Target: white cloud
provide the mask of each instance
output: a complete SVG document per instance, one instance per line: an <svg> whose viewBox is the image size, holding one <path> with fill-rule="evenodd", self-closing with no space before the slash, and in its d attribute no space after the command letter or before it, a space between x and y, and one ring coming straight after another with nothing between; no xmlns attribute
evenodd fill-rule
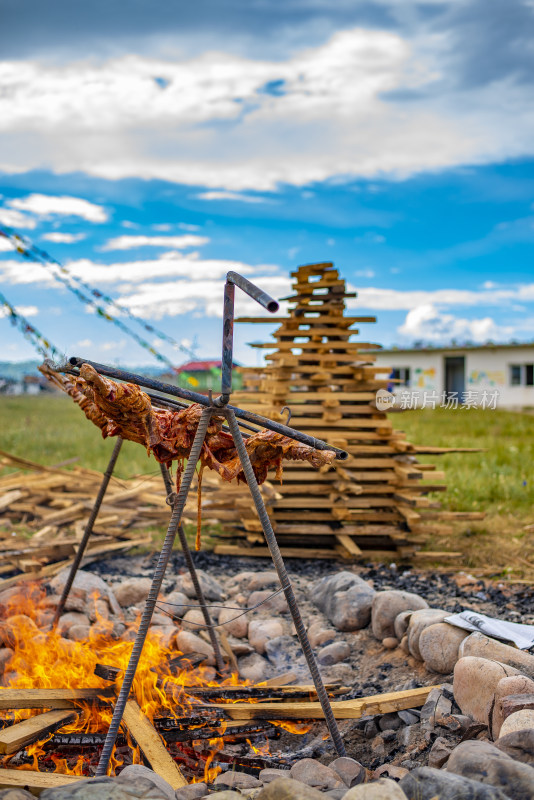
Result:
<svg viewBox="0 0 534 800"><path fill-rule="evenodd" d="M131 288L131 293L123 292L121 298L121 303L140 316L152 319L159 319L165 315L176 316L187 313L195 313L199 316L222 317L223 306L222 297L223 281L206 278L189 280L158 283L143 283ZM260 272L261 268L255 268L253 280L263 289L274 297L286 295L290 292L291 284L289 277L283 276L264 275ZM237 316L242 315L267 316L256 302L240 291L236 291L235 307ZM232 268L228 263L227 269Z"/></svg>
<svg viewBox="0 0 534 800"><path fill-rule="evenodd" d="M62 173L79 170L113 179L132 176L176 181L234 193L243 201L242 190L273 191L279 182L300 185L335 177L403 177L422 171L533 154L534 116L531 111L530 86L513 77L481 86L457 86L450 79L450 42L446 35L430 34L409 39L391 30L356 29L339 31L320 45L295 52L286 59L269 61L212 51L186 60L165 61L130 55L101 63L77 62L57 65L33 61L4 61L0 66L0 100L1 168L10 173L44 166ZM278 82L279 92L273 95L264 89L270 82ZM154 79L165 75L165 88Z"/></svg>
<svg viewBox="0 0 534 800"><path fill-rule="evenodd" d="M224 191L209 191L197 194L196 197L203 200L210 201L233 201L249 203L271 203L274 201L270 198L266 198L255 195L247 195L242 193L229 191Z"/></svg>
<svg viewBox="0 0 534 800"><path fill-rule="evenodd" d="M43 266L34 262L23 260L0 260L0 282L12 284L53 284L54 280L50 271Z"/></svg>
<svg viewBox="0 0 534 800"><path fill-rule="evenodd" d="M2 236L0 236L0 252L4 252L13 251L16 249L10 240Z"/></svg>
<svg viewBox="0 0 534 800"><path fill-rule="evenodd" d="M45 234L41 237L43 240L50 241L54 243L58 243L69 244L84 240L87 236L83 233L73 234L57 232L53 232Z"/></svg>
<svg viewBox="0 0 534 800"><path fill-rule="evenodd" d="M95 223L102 223L107 221L108 215L103 207L78 197L32 194L26 197L10 200L7 205L17 210L31 213L41 217L48 217L53 215L76 216Z"/></svg>
<svg viewBox="0 0 534 800"><path fill-rule="evenodd" d="M459 340L471 340L475 342L484 342L490 340L502 340L513 334L513 328L499 325L490 317L475 319L460 318L451 314L440 312L432 303L426 303L418 306L409 311L403 324L398 329L398 333L405 339L414 341L419 340L434 342L449 342L454 339Z"/></svg>
<svg viewBox="0 0 534 800"><path fill-rule="evenodd" d="M192 247L205 245L209 242L209 238L192 235L170 236L148 236L144 235L134 236L125 235L109 240L105 245L100 248L102 251L123 250L127 250L142 247L158 247L184 249Z"/></svg>
<svg viewBox="0 0 534 800"><path fill-rule="evenodd" d="M252 274L259 270L273 271L273 266L255 267L241 262L211 259L201 260L196 252L185 255L178 252L169 252L154 260L141 260L129 262L108 264L99 264L86 259L70 262L68 266L70 271L77 276L95 285L115 283L134 285L148 278L152 280L156 278L181 278L191 282L200 279L222 279L230 269L246 275Z"/></svg>
<svg viewBox="0 0 534 800"><path fill-rule="evenodd" d="M20 314L25 317L31 317L36 316L39 312L39 308L33 305L27 306L14 306L16 312ZM0 306L0 318L4 318L10 316L10 313L6 307Z"/></svg>
<svg viewBox="0 0 534 800"><path fill-rule="evenodd" d="M162 254L158 259L140 260L107 264L97 263L87 259L82 259L65 262L65 265L72 274L95 286L116 284L119 294L130 294L141 281L159 279L175 279L177 285L184 288L188 283L201 280L216 281L222 280L230 270L255 278L258 274L269 274L270 281L278 268L274 265L267 264L256 266L237 261L210 259L201 259L196 252L185 254L175 251ZM35 284L61 286L54 278L53 271L35 262L8 259L0 261L0 282L11 284Z"/></svg>
<svg viewBox="0 0 534 800"><path fill-rule="evenodd" d="M88 347L86 348L91 347L93 346L93 342L92 340L87 338L88 339L83 339L79 341L74 344L74 347L79 347L83 348Z"/></svg>
<svg viewBox="0 0 534 800"><path fill-rule="evenodd" d="M32 229L36 227L36 222L33 218L12 209L4 207L0 207L0 224L17 229L22 228Z"/></svg>
<svg viewBox="0 0 534 800"><path fill-rule="evenodd" d="M409 310L419 306L430 304L440 306L486 306L491 305L498 306L516 301L526 301L534 299L534 283L484 289L477 291L458 289L420 290L401 290L372 287L356 287L349 283L349 291L357 291L357 298L349 298L346 305L353 309L362 307L377 310Z"/></svg>
<svg viewBox="0 0 534 800"><path fill-rule="evenodd" d="M356 270L354 274L358 277L369 278L369 279L375 277L375 271L369 268L365 268L367 269Z"/></svg>
<svg viewBox="0 0 534 800"><path fill-rule="evenodd" d="M115 341L111 340L98 345L96 349L104 352L117 351L122 351L130 343L125 339Z"/></svg>

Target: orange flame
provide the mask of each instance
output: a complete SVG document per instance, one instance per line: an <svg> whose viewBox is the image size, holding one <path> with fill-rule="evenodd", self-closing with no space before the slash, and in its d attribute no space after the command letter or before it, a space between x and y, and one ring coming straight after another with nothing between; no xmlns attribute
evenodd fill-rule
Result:
<svg viewBox="0 0 534 800"><path fill-rule="evenodd" d="M4 604L6 611L4 620L0 625L0 638L14 652L5 669L3 685L10 688L107 688L111 684L93 674L97 662L125 670L132 648L136 625L129 625L120 640L113 636L113 623L98 614L97 598L94 598L97 623L91 628L88 640L74 641L63 638L57 630L44 633L39 628L50 622L52 614L47 606L46 592L38 583L27 584ZM153 722L154 716L183 717L193 711L201 702L186 692L184 686L214 686L243 684L235 673L223 681L214 682L212 668L202 667L172 675L164 664L181 652L164 644L159 633L149 632L133 685L134 696L145 715ZM81 702L76 704L79 714L78 719L62 728L61 733L93 733L107 731L113 711L110 705L99 706ZM47 760L55 765L55 772L78 775L88 771L83 755L73 759L50 755ZM20 765L20 769L39 770L39 762L46 754L42 741L26 747L26 753L33 763ZM205 766L204 780L213 780L221 769L209 765L223 745L222 738L209 739L211 755ZM41 711L22 709L2 713L2 718L15 722L32 716ZM115 751L112 758L113 771L124 762ZM13 756L9 755L0 760L1 766L8 766ZM134 749L134 760L141 761L138 750Z"/></svg>

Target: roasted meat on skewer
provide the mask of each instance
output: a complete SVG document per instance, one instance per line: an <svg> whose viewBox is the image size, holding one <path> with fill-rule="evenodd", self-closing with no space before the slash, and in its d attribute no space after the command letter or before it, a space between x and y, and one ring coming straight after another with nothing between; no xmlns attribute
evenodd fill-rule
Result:
<svg viewBox="0 0 534 800"><path fill-rule="evenodd" d="M182 471L184 459L188 459L203 408L198 404L193 404L180 412L153 407L150 398L136 384L116 382L102 376L90 365L84 363L80 369L80 376L73 381L62 378L53 382L60 386L83 408L87 416L101 428L103 437L116 436L143 444L160 462L168 465L177 460L177 481ZM244 442L259 484L265 482L269 468L275 468L277 478L282 479L282 459L306 461L317 468L335 461L334 451L319 451L276 432L263 430L248 437ZM238 482L246 482L231 434L222 430L223 416L212 415L200 458L201 465L216 471L224 481L229 482L237 478ZM52 380L47 371L41 370Z"/></svg>
<svg viewBox="0 0 534 800"><path fill-rule="evenodd" d="M45 361L43 364L38 367L41 373L55 386L68 394L80 407L84 412L85 416L103 431L108 426L108 419L92 401L82 392L75 379L68 375L58 373L51 369Z"/></svg>

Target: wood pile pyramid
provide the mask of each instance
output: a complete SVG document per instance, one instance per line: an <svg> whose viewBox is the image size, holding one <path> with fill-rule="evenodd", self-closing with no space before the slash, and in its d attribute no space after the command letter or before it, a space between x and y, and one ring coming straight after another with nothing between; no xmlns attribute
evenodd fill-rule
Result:
<svg viewBox="0 0 534 800"><path fill-rule="evenodd" d="M348 451L349 459L318 471L307 465L285 462L283 485L267 490L266 500L273 527L284 555L308 557L413 557L424 543L433 520L442 515L438 504L425 496L430 492L444 491L443 476L433 465L416 463L415 454L451 452L444 448L417 448L407 442L404 433L395 429L385 413L376 409L376 390L388 387L387 370L374 364L376 344L350 340L358 332L353 325L375 322L377 318L346 315L345 299L357 296L346 292L345 282L330 262L302 266L292 274L294 294L289 298L290 312L273 335L275 341L251 346L274 351L266 356L267 366L261 369L243 368L244 390L232 396L232 403L281 422L287 419L283 406L291 408L291 426ZM229 495L226 489L211 495L207 517L216 516L224 526L214 552L241 555L269 555L247 487L234 487ZM238 322L272 323L272 318L241 318ZM437 557L445 554L425 553L424 557Z"/></svg>

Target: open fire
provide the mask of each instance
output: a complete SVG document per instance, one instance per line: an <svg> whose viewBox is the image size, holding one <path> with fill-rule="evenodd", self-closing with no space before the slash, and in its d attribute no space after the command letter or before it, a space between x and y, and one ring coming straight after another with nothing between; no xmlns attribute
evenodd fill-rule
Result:
<svg viewBox="0 0 534 800"><path fill-rule="evenodd" d="M72 713L69 718L23 749L2 756L1 767L84 776L93 775L113 710L115 681L127 665L137 624L125 622L119 636L116 622L106 618L104 601L95 592L92 597L94 623L87 639L79 641L63 638L61 628L50 630L53 613L52 599L41 585L33 583L3 593L1 635L3 644L13 652L4 667L3 686L13 690L60 689L77 691L92 689L96 699L72 700ZM285 721L281 723L258 721L242 725L226 719L223 710L207 707L205 701L215 697L218 702L243 700L243 691L253 702L262 699L261 687L251 693L250 682L239 679L236 672L221 679L212 667L199 663L201 656L185 655L166 643L159 632L149 632L133 686L133 694L140 709L164 739L168 751L191 781L212 781L230 759L221 752L226 741L248 742L250 755L241 759L241 767L264 766L261 759L269 754L269 738L275 738L281 729L304 734L311 725ZM111 761L113 773L130 763L142 763L142 753L125 725L124 732L117 741ZM45 705L38 709L8 708L6 698L0 712L0 723L3 728L41 713ZM233 695L236 687L244 690Z"/></svg>

